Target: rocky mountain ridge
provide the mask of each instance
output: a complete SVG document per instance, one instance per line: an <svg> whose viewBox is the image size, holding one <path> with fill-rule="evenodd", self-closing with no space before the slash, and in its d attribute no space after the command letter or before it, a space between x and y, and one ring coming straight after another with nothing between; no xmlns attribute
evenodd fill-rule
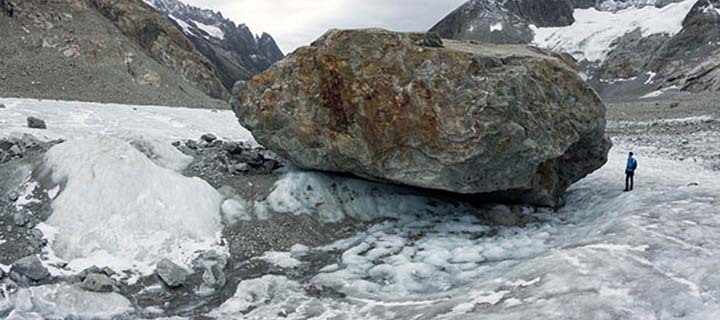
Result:
<svg viewBox="0 0 720 320"><path fill-rule="evenodd" d="M232 21L224 17L221 13L188 5L176 0L145 0L145 2L152 6L186 35L199 51L209 59L216 67L219 76L227 89L231 89L237 80L247 80L256 74L265 70L275 62L283 58L283 55L272 36L264 32L256 37L246 25L242 24L237 25Z"/></svg>
<svg viewBox="0 0 720 320"><path fill-rule="evenodd" d="M605 0L554 0L541 2L524 0L471 0L450 14L431 29L445 38L469 40L496 43L513 43L532 44L548 49L568 52L578 60L582 75L605 97L643 97L650 98L661 95L667 91L717 91L718 75L716 71L720 57L717 50L720 31L720 4L712 0L669 0L657 1L633 0L629 1Z"/></svg>
<svg viewBox="0 0 720 320"><path fill-rule="evenodd" d="M229 89L237 79L246 79L263 70L283 56L271 36L266 34L256 37L243 25L237 26L217 13L188 6L176 1L162 0L151 6L141 0L29 0L16 3L14 16L0 13L0 97L25 97L102 102L226 108ZM193 23L184 27L182 18Z"/></svg>

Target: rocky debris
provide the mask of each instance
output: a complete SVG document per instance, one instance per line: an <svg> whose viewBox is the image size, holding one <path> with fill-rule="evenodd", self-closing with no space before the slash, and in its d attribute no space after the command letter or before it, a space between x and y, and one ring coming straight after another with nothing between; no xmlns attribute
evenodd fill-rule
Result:
<svg viewBox="0 0 720 320"><path fill-rule="evenodd" d="M218 188L224 184L219 181L237 175L263 175L272 173L277 170L286 166L285 162L272 152L262 147L254 148L242 142L223 141L213 135L207 134L196 140L179 141L172 144L179 150L195 158L185 171L187 176L200 176Z"/></svg>
<svg viewBox="0 0 720 320"><path fill-rule="evenodd" d="M18 260L12 265L11 269L11 273L15 273L34 281L40 281L50 277L50 273L42 264L39 258L35 255L32 255Z"/></svg>
<svg viewBox="0 0 720 320"><path fill-rule="evenodd" d="M317 284L309 284L303 287L304 292L310 297L319 298L344 299L347 295L333 288Z"/></svg>
<svg viewBox="0 0 720 320"><path fill-rule="evenodd" d="M47 127L45 121L41 119L33 117L28 117L27 120L27 124L29 128L40 129L47 129Z"/></svg>
<svg viewBox="0 0 720 320"><path fill-rule="evenodd" d="M197 270L202 272L202 278L203 286L214 289L218 289L225 286L227 279L224 270L228 263L227 258L213 251L203 252L193 263L193 269Z"/></svg>
<svg viewBox="0 0 720 320"><path fill-rule="evenodd" d="M157 265L156 269L156 273L163 282L169 287L173 288L181 286L186 282L189 272L182 267L167 259L162 259Z"/></svg>
<svg viewBox="0 0 720 320"><path fill-rule="evenodd" d="M300 167L307 169L349 173L369 179L472 195L475 199L529 204L554 207L562 204L562 195L567 187L604 165L611 144L605 135L605 107L593 90L577 76L576 71L563 56L535 48L523 46L502 46L445 40L445 48L420 47L415 43L423 34L395 33L378 29L362 30L331 30L308 47L303 47L247 83L237 83L233 107L241 123L250 130L259 142Z"/></svg>
<svg viewBox="0 0 720 320"><path fill-rule="evenodd" d="M24 212L17 212L13 217L13 219L15 223L15 225L19 226L23 226L27 225L30 221L31 220L29 216L29 215Z"/></svg>
<svg viewBox="0 0 720 320"><path fill-rule="evenodd" d="M4 104L0 103L0 109L5 109L6 107Z"/></svg>
<svg viewBox="0 0 720 320"><path fill-rule="evenodd" d="M87 275L81 284L81 287L86 290L96 292L112 292L114 287L114 282L111 278L104 274L98 273L92 273Z"/></svg>
<svg viewBox="0 0 720 320"><path fill-rule="evenodd" d="M21 158L30 154L38 154L46 152L50 148L55 145L63 142L63 140L55 140L47 142L41 141L29 134L25 134L19 138L15 137L4 138L0 139L0 164L4 163L13 159ZM28 125L30 125L30 117L28 120Z"/></svg>

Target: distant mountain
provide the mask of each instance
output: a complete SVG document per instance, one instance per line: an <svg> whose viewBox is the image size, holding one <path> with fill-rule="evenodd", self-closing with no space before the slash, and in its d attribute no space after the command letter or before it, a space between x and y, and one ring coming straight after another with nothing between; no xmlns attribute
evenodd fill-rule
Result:
<svg viewBox="0 0 720 320"><path fill-rule="evenodd" d="M720 7L720 0L485 0L470 0L451 13L431 29L445 38L471 40L496 43L532 44L552 50L566 52L572 55L579 63L581 74L605 97L636 96L655 97L668 90L698 91L720 91Z"/></svg>
<svg viewBox="0 0 720 320"><path fill-rule="evenodd" d="M187 5L177 0L143 0L158 11L186 35L198 50L202 53L215 65L219 76L226 88L231 89L237 80L246 80L265 70L275 62L283 58L283 54L272 37L266 33L256 37L245 24L238 25L226 18L220 13Z"/></svg>

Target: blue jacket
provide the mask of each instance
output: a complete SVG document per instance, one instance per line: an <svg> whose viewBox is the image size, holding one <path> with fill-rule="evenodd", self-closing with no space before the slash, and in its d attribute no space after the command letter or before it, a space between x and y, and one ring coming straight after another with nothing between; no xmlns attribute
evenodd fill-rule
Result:
<svg viewBox="0 0 720 320"><path fill-rule="evenodd" d="M634 173L634 172L637 168L637 166L638 164L636 159L634 158L630 157L627 162L626 171L628 173Z"/></svg>

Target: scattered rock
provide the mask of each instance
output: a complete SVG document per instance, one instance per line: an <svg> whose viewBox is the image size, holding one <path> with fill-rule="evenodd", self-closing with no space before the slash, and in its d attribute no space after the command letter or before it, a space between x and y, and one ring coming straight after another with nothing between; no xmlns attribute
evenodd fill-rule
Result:
<svg viewBox="0 0 720 320"><path fill-rule="evenodd" d="M116 274L113 270L108 267L103 267L101 271L106 275L108 276L112 276Z"/></svg>
<svg viewBox="0 0 720 320"><path fill-rule="evenodd" d="M30 218L26 213L22 212L16 212L13 217L13 220L16 226L24 226L30 222Z"/></svg>
<svg viewBox="0 0 720 320"><path fill-rule="evenodd" d="M182 267L178 265L167 259L162 259L157 265L156 273L160 278L167 286L172 288L181 286L185 283L188 276L189 272Z"/></svg>
<svg viewBox="0 0 720 320"><path fill-rule="evenodd" d="M81 287L86 290L96 292L112 292L114 285L114 281L105 274L96 273L92 273L87 275L81 284Z"/></svg>
<svg viewBox="0 0 720 320"><path fill-rule="evenodd" d="M308 284L303 288L305 292L309 297L320 298L325 298L342 299L347 296L343 293L338 291L333 288L320 285L316 284Z"/></svg>
<svg viewBox="0 0 720 320"><path fill-rule="evenodd" d="M17 145L13 145L9 150L10 155L14 156L21 155L22 155L22 149Z"/></svg>
<svg viewBox="0 0 720 320"><path fill-rule="evenodd" d="M250 170L250 166L246 163L239 163L234 166L235 171L242 172L247 172Z"/></svg>
<svg viewBox="0 0 720 320"><path fill-rule="evenodd" d="M209 143L210 143L217 140L217 136L211 133L208 133L201 136L201 139Z"/></svg>
<svg viewBox="0 0 720 320"><path fill-rule="evenodd" d="M0 104L0 109L4 109L7 107L3 104Z"/></svg>
<svg viewBox="0 0 720 320"><path fill-rule="evenodd" d="M27 120L27 124L29 128L38 129L48 129L44 120L33 117L28 117Z"/></svg>
<svg viewBox="0 0 720 320"><path fill-rule="evenodd" d="M223 270L218 267L220 266L214 265L204 270L202 276L203 284L211 288L221 288L225 286L226 282L226 276Z"/></svg>
<svg viewBox="0 0 720 320"><path fill-rule="evenodd" d="M8 200L11 200L9 201L14 202L18 200L19 199L19 195L18 193L13 191L8 194Z"/></svg>
<svg viewBox="0 0 720 320"><path fill-rule="evenodd" d="M20 259L14 262L12 266L11 271L35 281L39 281L50 277L50 273L42 264L39 258L35 254L27 257Z"/></svg>
<svg viewBox="0 0 720 320"><path fill-rule="evenodd" d="M672 109L672 108L676 108L679 107L680 103L678 102L674 102L672 103L671 103L669 107Z"/></svg>
<svg viewBox="0 0 720 320"><path fill-rule="evenodd" d="M695 186L699 186L699 183L695 182L691 183L689 183L688 186L691 187Z"/></svg>
<svg viewBox="0 0 720 320"><path fill-rule="evenodd" d="M240 121L260 143L302 168L352 174L368 179L471 195L473 199L556 207L563 204L562 196L569 186L605 164L611 143L605 134L605 106L592 88L578 77L576 67L563 56L533 47L486 44L446 40L443 48L418 47L417 39L423 35L374 29L360 30L331 30L309 47L300 48L264 73L236 86L233 107ZM244 161L252 166L259 165L251 161Z"/></svg>

